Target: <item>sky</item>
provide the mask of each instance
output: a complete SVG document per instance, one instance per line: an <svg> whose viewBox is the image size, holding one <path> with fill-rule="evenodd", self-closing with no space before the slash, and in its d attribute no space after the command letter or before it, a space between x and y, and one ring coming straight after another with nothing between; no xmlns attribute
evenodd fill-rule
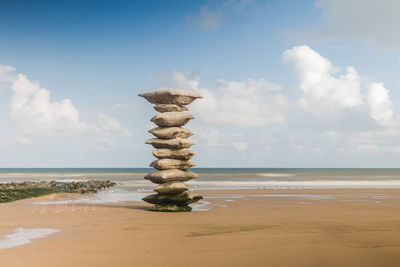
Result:
<svg viewBox="0 0 400 267"><path fill-rule="evenodd" d="M188 106L195 119L186 125L196 133L192 138L197 144L191 148L197 153L193 160L200 167L231 167L320 168L353 167L396 168L400 159L400 37L398 33L400 2L395 0L306 0L296 1L282 0L110 1L39 1L0 0L0 168L37 167L148 167L153 160L152 147L143 143L152 136L147 131L155 126L149 121L157 113L146 100L137 96L141 92L162 88L175 88L196 91L205 97Z"/></svg>

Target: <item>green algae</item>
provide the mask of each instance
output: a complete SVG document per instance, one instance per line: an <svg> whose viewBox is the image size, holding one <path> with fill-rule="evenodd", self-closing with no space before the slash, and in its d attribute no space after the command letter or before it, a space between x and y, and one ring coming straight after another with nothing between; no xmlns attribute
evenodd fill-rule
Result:
<svg viewBox="0 0 400 267"><path fill-rule="evenodd" d="M23 199L41 196L50 194L60 192L59 190L51 188L20 188L16 189L0 189L0 203L5 203Z"/></svg>
<svg viewBox="0 0 400 267"><path fill-rule="evenodd" d="M157 204L151 208L151 211L166 212L189 212L193 209L191 207L187 205L183 206L174 205L170 204L159 205Z"/></svg>

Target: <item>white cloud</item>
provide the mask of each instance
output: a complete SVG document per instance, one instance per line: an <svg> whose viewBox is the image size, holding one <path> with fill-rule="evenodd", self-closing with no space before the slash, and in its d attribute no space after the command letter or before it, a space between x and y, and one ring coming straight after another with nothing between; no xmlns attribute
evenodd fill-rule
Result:
<svg viewBox="0 0 400 267"><path fill-rule="evenodd" d="M392 109L392 102L389 97L389 92L382 83L371 83L369 87L367 95L367 100L369 105L371 109L371 117L379 123L385 126L392 126L394 122L393 119L393 115L394 113Z"/></svg>
<svg viewBox="0 0 400 267"><path fill-rule="evenodd" d="M346 67L346 74L342 74L337 77L333 76L338 73L340 69L332 65L330 61L319 54L308 46L299 46L285 51L283 55L284 60L293 63L300 83L300 88L304 94L300 102L305 106L309 106L319 102L328 100L334 102L335 106L342 108L351 108L359 106L362 102L360 93L361 89L361 80L356 70L352 67Z"/></svg>
<svg viewBox="0 0 400 267"><path fill-rule="evenodd" d="M166 82L172 84L172 85L182 89L189 90L199 90L200 79L199 74L186 71L184 72L175 72L171 75L170 79L166 79Z"/></svg>
<svg viewBox="0 0 400 267"><path fill-rule="evenodd" d="M323 10L322 21L319 23L320 27L311 31L311 36L317 39L327 40L331 40L339 38L343 38L349 40L359 40L391 48L400 49L400 36L397 30L400 26L400 18L398 14L400 9L400 1L396 0L354 0L350 1L346 0L318 0L315 5Z"/></svg>
<svg viewBox="0 0 400 267"><path fill-rule="evenodd" d="M302 92L302 96L298 101L302 109L321 117L326 121L333 118L339 118L343 122L349 120L349 116L353 116L353 126L355 121L361 122L357 117L363 120L363 110L370 109L370 118L380 125L387 127L392 126L394 122L393 116L392 103L389 97L389 91L385 89L382 83L370 82L366 83L362 81L354 67L346 67L346 74L339 74L340 68L333 66L331 62L309 47L307 46L299 46L285 51L283 55L284 60L293 64L297 74L299 82L299 87Z"/></svg>
<svg viewBox="0 0 400 267"><path fill-rule="evenodd" d="M23 133L39 135L64 134L78 133L89 130L90 127L79 120L79 111L77 110L69 99L64 99L59 102L50 102L50 93L46 88L41 88L39 83L37 81L31 82L24 74L18 74L17 78L13 83L11 88L14 93L11 100L10 111L11 117L18 125Z"/></svg>
<svg viewBox="0 0 400 267"><path fill-rule="evenodd" d="M25 135L41 135L45 136L56 135L76 135L83 134L108 135L111 133L117 133L128 138L131 134L126 128L122 127L118 120L102 113L98 115L98 119L97 123L85 123L80 120L79 110L73 104L70 99L63 99L59 102L50 100L50 91L44 88L41 88L39 82L35 81L30 81L24 74L18 74L12 82L11 87L13 94L10 105L10 114L11 118L17 125L21 133ZM16 141L22 144L22 138ZM8 68L9 71L13 71L15 68Z"/></svg>
<svg viewBox="0 0 400 267"><path fill-rule="evenodd" d="M280 94L281 86L270 82L264 79L247 79L241 82L222 80L218 80L218 87L214 90L203 88L199 88L199 78L187 72L181 73L175 72L172 76L172 82L177 88L181 88L198 91L203 97L203 99L195 101L190 107L199 119L210 124L219 124L245 126L261 126L271 124L281 124L285 122L285 113L288 107L288 102L284 96Z"/></svg>

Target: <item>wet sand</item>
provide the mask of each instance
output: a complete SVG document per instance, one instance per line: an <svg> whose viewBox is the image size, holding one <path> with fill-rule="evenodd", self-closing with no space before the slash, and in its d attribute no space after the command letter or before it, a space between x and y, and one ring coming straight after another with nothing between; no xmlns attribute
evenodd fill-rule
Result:
<svg viewBox="0 0 400 267"><path fill-rule="evenodd" d="M61 230L44 238L35 239L32 243L12 248L0 250L0 266L399 266L400 258L400 189L391 190L341 189L339 190L245 190L205 191L201 192L211 204L212 210L187 213L158 213L146 211L149 206L145 203L133 202L109 205L58 205L40 206L26 204L33 201L43 201L66 196L60 195L53 195L27 201L20 201L0 205L0 237L11 233L17 228L48 228Z"/></svg>

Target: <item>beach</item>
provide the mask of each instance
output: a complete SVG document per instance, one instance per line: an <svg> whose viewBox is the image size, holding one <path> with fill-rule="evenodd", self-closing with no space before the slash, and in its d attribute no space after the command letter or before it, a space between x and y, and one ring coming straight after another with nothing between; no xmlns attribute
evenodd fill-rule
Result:
<svg viewBox="0 0 400 267"><path fill-rule="evenodd" d="M198 211L187 213L161 213L148 211L151 205L138 201L127 201L119 203L78 202L82 195L59 194L8 203L0 205L0 236L8 235L18 228L31 229L42 228L59 230L49 235L35 239L31 243L0 250L1 266L8 266L276 266L397 266L400 259L400 189L297 189L288 190L264 189L254 190L208 190L195 192L205 196L204 202L199 204Z"/></svg>

